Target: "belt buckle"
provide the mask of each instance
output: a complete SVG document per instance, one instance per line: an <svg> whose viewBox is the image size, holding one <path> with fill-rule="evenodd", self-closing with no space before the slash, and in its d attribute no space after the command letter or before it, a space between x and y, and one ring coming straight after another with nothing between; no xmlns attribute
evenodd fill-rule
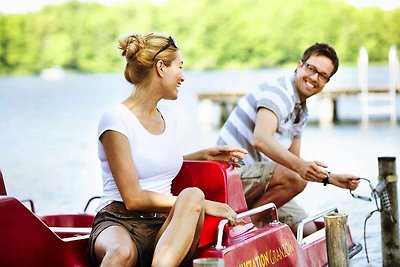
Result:
<svg viewBox="0 0 400 267"><path fill-rule="evenodd" d="M155 213L151 213L144 215L145 214L140 214L139 217L143 219L154 218L158 217L157 216L157 213L153 212Z"/></svg>

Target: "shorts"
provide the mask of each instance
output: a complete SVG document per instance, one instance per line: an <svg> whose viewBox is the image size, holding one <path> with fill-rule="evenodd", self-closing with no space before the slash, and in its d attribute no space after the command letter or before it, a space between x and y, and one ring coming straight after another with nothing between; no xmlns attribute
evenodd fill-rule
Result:
<svg viewBox="0 0 400 267"><path fill-rule="evenodd" d="M272 162L257 162L247 165L243 166L237 169L241 179L243 190L245 195L246 203L250 209L257 200L267 189L270 182L272 178L276 163Z"/></svg>
<svg viewBox="0 0 400 267"><path fill-rule="evenodd" d="M94 253L94 244L96 239L102 231L111 226L119 226L125 228L129 233L138 250L138 261L137 266L146 267L151 265L153 255L155 246L155 238L161 227L164 223L167 216L165 218L159 217L147 217L142 218L136 214L135 215L124 213L114 212L103 209L97 213L93 223L92 231L89 238L88 252L93 262L98 266L99 264Z"/></svg>
<svg viewBox="0 0 400 267"><path fill-rule="evenodd" d="M245 195L246 201L248 208L251 208L260 196L266 191L271 180L276 166L277 164L274 162L267 161L269 162L258 162L243 166L237 170L241 178L243 189ZM278 208L278 212L279 220L284 223L289 225L291 227L299 222L309 216L302 207L300 207L293 199L288 202L282 206ZM264 221L266 222L270 222L272 218L268 216Z"/></svg>
<svg viewBox="0 0 400 267"><path fill-rule="evenodd" d="M305 210L293 199L278 208L278 212L279 220L280 221L290 226L291 227L295 225L301 221L309 216Z"/></svg>

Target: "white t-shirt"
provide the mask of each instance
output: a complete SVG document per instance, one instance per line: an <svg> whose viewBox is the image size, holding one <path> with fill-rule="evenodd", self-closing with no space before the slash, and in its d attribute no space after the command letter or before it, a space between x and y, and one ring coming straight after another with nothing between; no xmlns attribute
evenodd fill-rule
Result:
<svg viewBox="0 0 400 267"><path fill-rule="evenodd" d="M171 183L178 173L183 163L183 158L182 154L179 150L176 138L176 119L173 113L165 106L159 105L158 109L162 115L165 123L165 129L163 133L159 135L155 135L148 132L142 125L134 114L124 104L119 104L112 108L103 115L100 121L98 129L98 137L108 130L116 131L126 136L129 141L132 156L132 160L138 175L140 187L144 190L152 191L165 194L171 194ZM110 170L103 145L98 138L98 155L101 163L103 186L103 193L97 211L114 201L122 201L122 199Z"/></svg>

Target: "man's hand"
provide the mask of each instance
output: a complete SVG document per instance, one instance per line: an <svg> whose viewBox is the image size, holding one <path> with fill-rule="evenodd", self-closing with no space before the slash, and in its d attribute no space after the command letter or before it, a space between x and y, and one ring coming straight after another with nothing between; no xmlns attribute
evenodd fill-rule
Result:
<svg viewBox="0 0 400 267"><path fill-rule="evenodd" d="M360 181L360 178L353 175L345 174L337 174L331 173L329 177L329 183L341 188L347 189L354 190L357 188Z"/></svg>
<svg viewBox="0 0 400 267"><path fill-rule="evenodd" d="M302 161L300 168L297 168L296 172L305 180L315 182L322 182L323 178L324 178L329 175L328 171L327 171L323 168L327 168L327 165L321 162L317 161Z"/></svg>

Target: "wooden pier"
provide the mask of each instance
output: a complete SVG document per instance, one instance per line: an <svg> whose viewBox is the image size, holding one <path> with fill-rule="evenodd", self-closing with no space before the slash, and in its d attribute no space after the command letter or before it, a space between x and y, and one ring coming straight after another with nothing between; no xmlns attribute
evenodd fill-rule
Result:
<svg viewBox="0 0 400 267"><path fill-rule="evenodd" d="M381 113L389 114L391 118L391 121L396 123L397 119L396 108L396 95L400 94L400 87L396 88L395 92L387 86L370 86L367 91L361 89L361 87L338 87L334 88L326 87L320 94L320 104L325 108L329 106L330 110L325 110L326 116L323 117L319 116L320 123L336 123L340 121L337 110L337 100L339 97L346 96L359 95L362 101L367 103L363 106L362 117L364 118L369 116L371 110L371 100L378 99L386 102L385 105L378 107L378 111ZM196 95L199 101L209 100L218 105L221 111L220 118L221 126L240 99L245 95L246 91L215 91L211 92L201 92ZM330 106L325 104L330 103ZM374 112L375 114L379 112Z"/></svg>

